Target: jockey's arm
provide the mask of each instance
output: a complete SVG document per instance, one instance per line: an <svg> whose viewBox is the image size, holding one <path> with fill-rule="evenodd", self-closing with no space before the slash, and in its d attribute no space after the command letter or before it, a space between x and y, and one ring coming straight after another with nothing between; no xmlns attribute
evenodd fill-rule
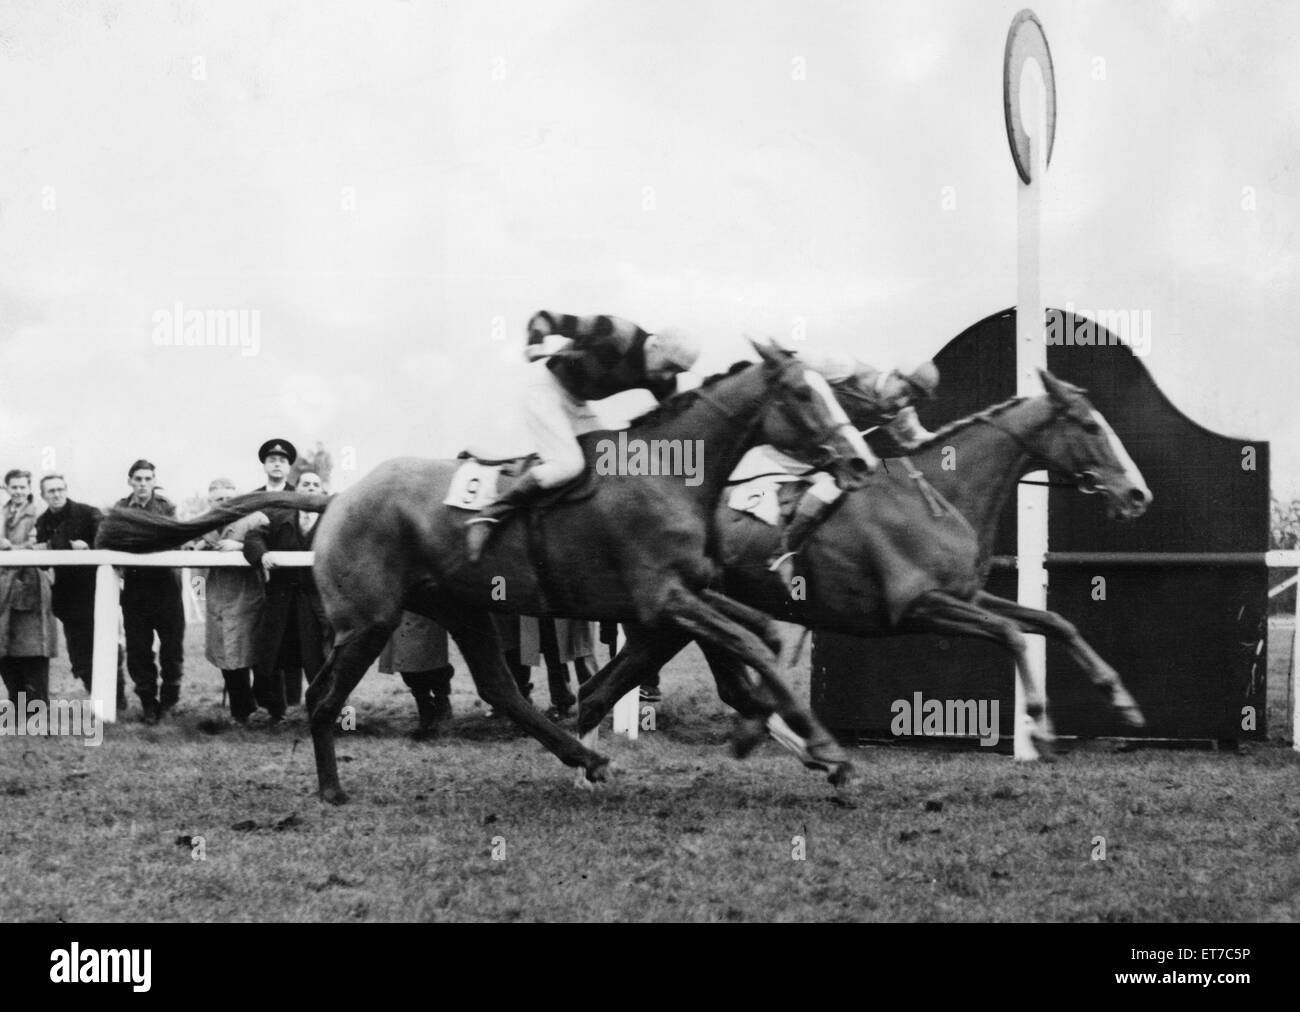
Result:
<svg viewBox="0 0 1300 1012"><path fill-rule="evenodd" d="M896 443L905 450L913 450L933 437L933 433L927 431L920 422L915 408L909 405L900 411L885 427Z"/></svg>
<svg viewBox="0 0 1300 1012"><path fill-rule="evenodd" d="M576 318L543 311L535 314L530 320L528 326L528 339L526 347L526 356L529 361L535 361L570 348L573 343L572 336L576 326Z"/></svg>

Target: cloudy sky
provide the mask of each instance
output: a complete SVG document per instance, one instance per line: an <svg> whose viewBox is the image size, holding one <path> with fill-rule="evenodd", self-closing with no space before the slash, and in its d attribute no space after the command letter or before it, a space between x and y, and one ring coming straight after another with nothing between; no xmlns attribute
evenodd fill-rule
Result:
<svg viewBox="0 0 1300 1012"><path fill-rule="evenodd" d="M0 12L0 380L0 466L66 470L76 497L98 503L125 492L125 466L141 455L157 461L161 483L182 499L222 473L246 488L261 482L255 447L271 435L327 444L341 464L337 488L393 454L442 455L509 428L526 318L536 309L625 315L649 327L682 324L705 336L704 372L745 356L744 334L794 339L888 365L926 358L969 324L1015 302L1015 179L1001 116L1001 62L1006 30L1020 3L880 3L821 0L448 0L444 2L46 2L6 0ZM1300 3L1036 2L1055 60L1060 116L1044 216L1044 293L1050 305L1152 311L1150 370L1179 407L1208 428L1273 441L1275 490L1300 495L1300 347L1288 331L1296 315L1300 152ZM178 309L256 312L256 346L194 347L158 343Z"/></svg>

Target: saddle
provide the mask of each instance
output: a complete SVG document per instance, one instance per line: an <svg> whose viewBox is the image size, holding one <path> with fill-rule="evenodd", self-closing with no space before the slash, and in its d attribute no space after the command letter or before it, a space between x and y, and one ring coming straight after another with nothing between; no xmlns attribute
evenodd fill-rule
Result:
<svg viewBox="0 0 1300 1012"><path fill-rule="evenodd" d="M463 461L453 476L444 504L472 511L480 511L508 493L523 475L540 460L532 453L507 456L489 456L480 452L477 448L471 447L460 452L456 458ZM585 467L583 473L571 481L555 488L537 498L531 505L536 508L546 508L562 503L582 501L594 495L596 487L592 470Z"/></svg>

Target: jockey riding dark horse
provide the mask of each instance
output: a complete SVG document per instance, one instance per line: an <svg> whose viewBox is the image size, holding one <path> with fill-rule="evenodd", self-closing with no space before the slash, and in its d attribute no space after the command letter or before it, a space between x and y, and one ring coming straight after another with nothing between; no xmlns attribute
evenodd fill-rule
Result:
<svg viewBox="0 0 1300 1012"><path fill-rule="evenodd" d="M532 363L524 399L525 419L539 459L507 493L467 522L469 558L477 562L493 528L511 511L529 504L545 493L582 475L584 458L577 436L604 427L587 404L631 389L646 389L660 401L677 392L677 375L693 366L699 355L699 343L688 333L670 328L650 333L630 321L607 315L580 317L543 311L534 315L528 325L527 355Z"/></svg>

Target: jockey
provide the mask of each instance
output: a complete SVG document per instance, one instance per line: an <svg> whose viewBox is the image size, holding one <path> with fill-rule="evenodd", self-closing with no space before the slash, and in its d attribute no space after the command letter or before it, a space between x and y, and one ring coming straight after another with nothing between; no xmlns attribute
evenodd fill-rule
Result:
<svg viewBox="0 0 1300 1012"><path fill-rule="evenodd" d="M836 387L842 387L866 403L867 418L884 427L894 441L904 450L912 450L932 436L920 423L913 403L920 398L932 399L939 383L939 372L933 362L928 361L907 372L896 369L884 372L845 356L809 354L801 351L798 356ZM779 572L789 586L794 576L793 558L812 532L830 511L843 493L828 473L818 472L797 507L789 523L783 527L781 546L769 569ZM855 412L855 418L862 418L861 412Z"/></svg>
<svg viewBox="0 0 1300 1012"><path fill-rule="evenodd" d="M531 362L524 400L525 419L536 444L535 453L540 461L526 471L511 491L467 521L469 558L477 562L494 526L509 512L580 476L586 463L577 436L604 427L587 403L637 388L647 389L660 401L676 392L678 374L693 367L700 348L692 336L672 328L649 333L630 321L606 315L581 317L541 311L528 322L527 356Z"/></svg>

